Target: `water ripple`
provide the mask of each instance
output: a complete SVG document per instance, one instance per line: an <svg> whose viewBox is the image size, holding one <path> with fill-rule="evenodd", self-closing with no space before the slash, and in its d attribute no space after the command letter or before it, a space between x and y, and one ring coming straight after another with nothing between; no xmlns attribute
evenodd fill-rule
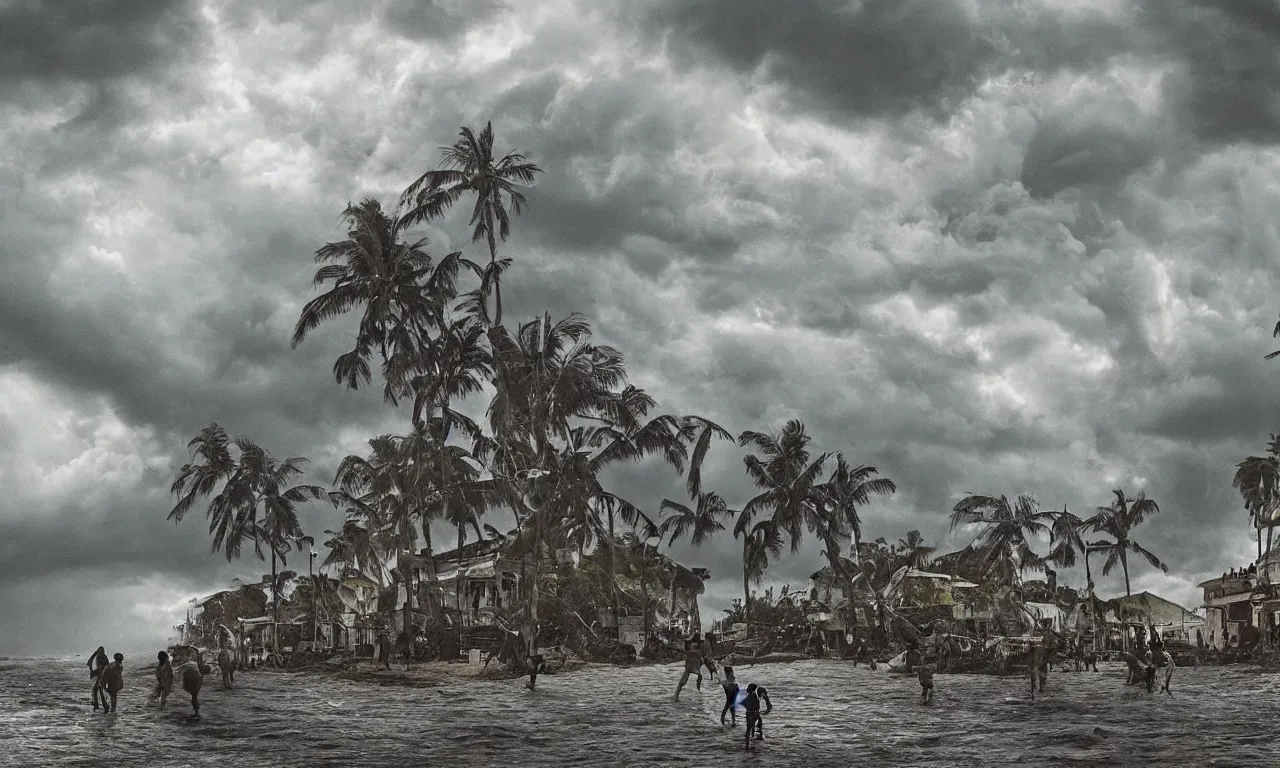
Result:
<svg viewBox="0 0 1280 768"><path fill-rule="evenodd" d="M776 708L766 721L766 740L753 755L743 756L742 728L720 728L718 718L722 701L718 685L686 690L678 704L669 700L680 671L677 665L630 668L594 667L540 678L537 692L525 691L522 681L450 680L438 687L387 686L310 675L257 672L239 673L235 690L222 691L215 676L206 677L201 721L188 721L185 695L177 691L164 712L146 705L150 675L127 671L118 715L93 712L82 660L6 660L0 695L0 765L152 767L175 766L396 766L400 765L533 766L814 766L840 764L891 766L1058 766L1179 764L1278 765L1280 752L1265 727L1277 714L1277 678L1238 667L1178 669L1170 697L1123 685L1123 667L1104 665L1101 673L1053 672L1046 692L1030 702L1024 679L939 675L934 703L921 704L914 679L835 662L811 661L739 669L740 681L768 685Z"/></svg>

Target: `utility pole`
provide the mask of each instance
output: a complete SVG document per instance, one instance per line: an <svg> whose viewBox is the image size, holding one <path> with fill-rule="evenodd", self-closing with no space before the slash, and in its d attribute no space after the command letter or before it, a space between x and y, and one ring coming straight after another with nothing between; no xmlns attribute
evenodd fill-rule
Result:
<svg viewBox="0 0 1280 768"><path fill-rule="evenodd" d="M318 620L317 607L318 603L317 584L314 575L314 562L318 553L314 550L313 545L309 545L310 550L309 561L309 578L311 582L312 600L313 604L312 609L313 636L312 647L314 653L318 640Z"/></svg>

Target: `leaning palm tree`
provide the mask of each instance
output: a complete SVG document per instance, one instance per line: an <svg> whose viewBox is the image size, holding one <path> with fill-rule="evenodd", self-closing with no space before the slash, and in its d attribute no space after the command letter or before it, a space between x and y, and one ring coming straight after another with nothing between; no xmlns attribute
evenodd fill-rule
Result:
<svg viewBox="0 0 1280 768"><path fill-rule="evenodd" d="M322 265L313 277L316 287L331 284L328 291L310 300L302 309L290 342L294 348L323 323L354 310L362 311L353 349L336 359L333 369L336 380L355 390L372 380L370 361L376 350L382 358L385 398L391 403L413 395L407 379L416 361L422 357L422 342L442 323L443 312L456 297L456 276L464 261L457 251L436 262L425 250L426 238L408 242L401 239L409 223L405 218L386 213L376 199L368 198L355 205L348 205L342 215L349 228L346 240L326 244L316 252L315 261Z"/></svg>
<svg viewBox="0 0 1280 768"><path fill-rule="evenodd" d="M272 573L295 543L305 539L297 514L297 506L309 500L327 499L327 494L319 486L304 484L290 485L303 471L308 459L295 457L279 461L251 440L239 437L233 442L221 425L212 422L188 443L193 459L181 467L171 489L171 494L180 497L167 518L178 523L199 499L211 497L206 512L213 538L213 552L222 551L229 562L240 555L244 542L251 542L259 559L265 560L264 547L271 552ZM238 450L238 456L232 457L232 445ZM278 595L273 594L273 605L278 603Z"/></svg>
<svg viewBox="0 0 1280 768"><path fill-rule="evenodd" d="M680 435L692 448L689 454L689 465L686 474L686 488L692 500L696 501L701 496L702 466L709 451L712 440L718 438L731 443L735 442L733 435L716 423L697 415L689 415L682 418L679 423Z"/></svg>
<svg viewBox="0 0 1280 768"><path fill-rule="evenodd" d="M468 127L462 127L458 139L452 146L440 148L442 164L438 169L426 172L406 188L400 202L411 206L405 216L406 222L413 223L439 218L466 194L474 194L475 201L469 223L474 227L472 241L486 240L491 258L489 268L483 278L486 286L492 285L494 296L494 312L490 318L486 309L484 316L493 325L501 325L502 311L498 262L496 258L497 240L506 241L510 234L510 213L519 214L528 202L518 187L532 184L542 169L520 153L510 152L500 158L494 156L494 135L490 121L478 136Z"/></svg>
<svg viewBox="0 0 1280 768"><path fill-rule="evenodd" d="M1169 569L1158 557L1131 538L1132 529L1139 525L1149 516L1160 512L1157 503L1140 492L1136 498L1127 497L1122 489L1114 489L1115 498L1110 506L1097 508L1097 513L1086 521L1086 526L1091 530L1110 537L1111 541L1101 540L1091 545L1090 550L1106 554L1102 575L1108 575L1118 563L1123 571L1127 596L1131 595L1128 561L1129 552L1140 555L1152 566L1167 574Z"/></svg>
<svg viewBox="0 0 1280 768"><path fill-rule="evenodd" d="M976 554L975 570L983 576L993 576L1006 586L1016 587L1025 569L1039 567L1041 560L1031 548L1031 539L1048 531L1052 512L1041 511L1032 497L1022 494L1011 504L1006 496L997 497L969 494L954 506L951 518L951 528L978 528L978 533L971 544Z"/></svg>
<svg viewBox="0 0 1280 768"><path fill-rule="evenodd" d="M1243 499L1251 520L1257 532L1259 562L1265 562L1264 558L1270 553L1277 513L1280 508L1280 436L1271 434L1265 456L1250 456L1238 464L1232 483ZM1261 533L1264 527L1267 531L1267 541L1265 555L1262 546Z"/></svg>

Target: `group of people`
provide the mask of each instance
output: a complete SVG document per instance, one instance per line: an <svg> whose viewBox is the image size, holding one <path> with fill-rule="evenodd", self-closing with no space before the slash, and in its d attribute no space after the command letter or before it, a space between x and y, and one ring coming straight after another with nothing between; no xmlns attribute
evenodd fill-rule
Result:
<svg viewBox="0 0 1280 768"><path fill-rule="evenodd" d="M1175 664L1171 655L1166 650L1159 634L1153 626L1149 640L1143 642L1139 637L1138 652L1126 652L1123 657L1127 665L1126 686L1144 682L1149 692L1154 692L1158 667L1165 667L1165 676L1161 691L1173 695L1169 687ZM1038 692L1043 693L1048 674L1058 653L1057 643L1053 632L1043 632L1041 642L1029 644L1025 653L1032 701ZM908 673L915 667L921 690L921 701L927 703L933 700L935 666L924 664L918 649L912 649L907 655ZM1067 659L1074 662L1075 671L1088 670L1097 671L1097 654L1086 648L1083 642L1067 642Z"/></svg>
<svg viewBox="0 0 1280 768"><path fill-rule="evenodd" d="M748 684L744 689L737 683L734 669L727 665L722 668L723 675L721 683L725 698L725 703L720 716L721 725L725 724L726 715L731 716L731 727L737 727L737 709L743 709L746 727L744 737L746 750L752 750L752 738L763 740L763 715L771 713L773 708L767 689L754 683ZM673 699L678 702L681 692L691 676L696 676L696 689L701 691L703 667L707 669L714 680L717 674L717 661L713 656L713 643L705 642L700 633L696 632L684 642L684 668ZM766 708L761 711L762 702Z"/></svg>
<svg viewBox="0 0 1280 768"><path fill-rule="evenodd" d="M203 676L212 670L204 663L197 650L195 660L181 664L175 669L167 652L161 651L157 653L156 685L148 699L149 703L158 701L159 707L163 709L176 679L180 679L184 690L190 695L193 709L193 718L199 718L199 706L198 695L202 686ZM116 652L110 660L103 646L99 646L87 661L91 681L93 707L96 712L101 707L105 713L118 712L117 697L124 686L123 677L123 654Z"/></svg>

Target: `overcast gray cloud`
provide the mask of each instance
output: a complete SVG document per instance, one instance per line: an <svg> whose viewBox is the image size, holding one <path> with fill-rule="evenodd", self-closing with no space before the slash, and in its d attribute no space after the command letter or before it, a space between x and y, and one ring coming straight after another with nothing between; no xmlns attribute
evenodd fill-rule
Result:
<svg viewBox="0 0 1280 768"><path fill-rule="evenodd" d="M310 288L313 250L341 234L338 215L347 201L371 194L389 202L463 126L494 120L500 150L521 149L547 168L504 250L516 260L503 294L509 320L579 311L628 356L632 378L672 413L700 413L732 429L776 430L791 416L806 420L818 450L839 450L895 479L901 493L864 511L867 534L896 540L915 527L943 550L967 543L947 530L948 510L963 493L1033 493L1044 505L1088 512L1118 486L1155 497L1164 511L1141 530L1141 541L1172 564L1170 577L1137 567L1133 584L1197 606L1195 582L1242 562L1252 549L1241 504L1229 485L1234 462L1262 448L1278 404L1267 332L1275 315L1280 117L1277 6L1268 2L891 2L598 4L497 2L214 2L10 3L0 9L0 476L0 613L24 618L0 627L2 652L82 651L101 642L139 648L161 643L189 598L266 567L211 555L202 519L167 524L168 486L192 433L213 419L283 455L308 455L316 483L373 434L401 429L405 415L334 384L330 370L353 328L335 322L292 351L286 340ZM680 557L713 569L712 610L739 594L740 547L728 537ZM616 471L612 481L621 494L650 508L682 491L671 471L655 463ZM736 504L751 495L736 447L716 445L704 481ZM771 580L800 586L821 561L812 545L770 567ZM470 246L462 211L427 231L437 252ZM304 519L313 534L338 524L337 512L316 507Z"/></svg>

